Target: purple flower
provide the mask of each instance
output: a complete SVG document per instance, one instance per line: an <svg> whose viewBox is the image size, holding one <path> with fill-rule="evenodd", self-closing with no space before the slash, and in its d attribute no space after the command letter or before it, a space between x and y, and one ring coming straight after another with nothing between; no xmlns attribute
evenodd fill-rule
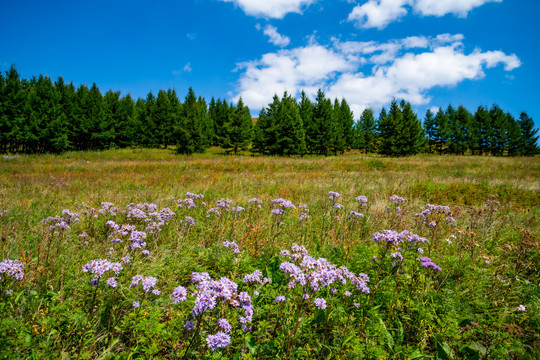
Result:
<svg viewBox="0 0 540 360"><path fill-rule="evenodd" d="M115 288L117 285L117 280L116 282L115 278L111 277L112 278L108 278L106 284L110 286L111 287Z"/></svg>
<svg viewBox="0 0 540 360"><path fill-rule="evenodd" d="M132 304L133 308L139 308L140 304L138 301L133 301Z"/></svg>
<svg viewBox="0 0 540 360"><path fill-rule="evenodd" d="M341 197L341 196L338 192L330 191L329 192L329 200L334 201L336 201L334 200Z"/></svg>
<svg viewBox="0 0 540 360"><path fill-rule="evenodd" d="M368 200L366 196L361 195L357 197L356 196L355 200L360 203L361 206L366 206Z"/></svg>
<svg viewBox="0 0 540 360"><path fill-rule="evenodd" d="M191 321L186 321L186 322L184 326L184 327L186 330L191 331L193 329L194 325L195 324Z"/></svg>
<svg viewBox="0 0 540 360"><path fill-rule="evenodd" d="M11 295L13 291L14 290L9 289L11 290L6 290L6 295Z"/></svg>
<svg viewBox="0 0 540 360"><path fill-rule="evenodd" d="M21 261L17 260L11 260L7 259L1 262L0 263L0 274L7 273L7 275L16 280L20 281L23 279L24 275L24 265Z"/></svg>
<svg viewBox="0 0 540 360"><path fill-rule="evenodd" d="M207 344L210 350L214 351L218 348L224 348L228 346L230 342L230 336L227 334L223 332L219 332L214 335L209 335L206 339Z"/></svg>
<svg viewBox="0 0 540 360"><path fill-rule="evenodd" d="M426 262L422 262L424 263L420 264L424 267L438 271L439 271L443 270L437 265L430 261Z"/></svg>
<svg viewBox="0 0 540 360"><path fill-rule="evenodd" d="M314 303L317 308L322 310L326 309L326 300L322 298L316 298L314 301Z"/></svg>
<svg viewBox="0 0 540 360"><path fill-rule="evenodd" d="M222 318L218 320L218 325L221 329L227 333L229 333L230 332L232 328L228 320L226 319Z"/></svg>
<svg viewBox="0 0 540 360"><path fill-rule="evenodd" d="M141 253L142 255L149 256L150 254L151 253L147 250L143 250Z"/></svg>
<svg viewBox="0 0 540 360"><path fill-rule="evenodd" d="M187 291L184 287L180 286L176 287L170 297L173 299L173 303L177 304L176 303L185 301L187 298Z"/></svg>
<svg viewBox="0 0 540 360"><path fill-rule="evenodd" d="M274 301L275 302L282 302L286 301L286 297L282 295L277 295Z"/></svg>
<svg viewBox="0 0 540 360"><path fill-rule="evenodd" d="M152 292L152 294L156 295L160 295L161 293L159 289L153 289Z"/></svg>

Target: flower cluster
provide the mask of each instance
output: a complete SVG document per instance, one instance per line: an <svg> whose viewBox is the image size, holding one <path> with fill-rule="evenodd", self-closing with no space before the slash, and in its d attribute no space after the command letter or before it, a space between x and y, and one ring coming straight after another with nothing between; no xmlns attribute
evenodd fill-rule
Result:
<svg viewBox="0 0 540 360"><path fill-rule="evenodd" d="M420 257L418 260L422 262L421 266L422 266L428 269L432 269L437 271L441 271L442 270L439 266L432 262L430 258L428 257Z"/></svg>
<svg viewBox="0 0 540 360"><path fill-rule="evenodd" d="M23 279L24 275L24 264L18 260L11 260L7 259L0 262L0 274L4 274L5 273L10 277L11 277L16 280L20 281ZM0 275L0 279L2 278Z"/></svg>
<svg viewBox="0 0 540 360"><path fill-rule="evenodd" d="M294 244L290 251L282 251L281 254L288 257L293 262L285 261L280 264L280 270L289 275L290 279L288 287L292 289L299 285L303 288L304 295L309 295L309 293L316 293L324 287L330 287L331 285L339 283L343 285L347 284L347 280L361 293L368 294L370 290L367 284L370 278L365 274L361 273L357 276L353 273L343 266L338 268L336 265L332 264L323 258L316 259L310 256L305 247Z"/></svg>
<svg viewBox="0 0 540 360"><path fill-rule="evenodd" d="M239 254L240 252L239 246L234 242L224 241L223 244L226 248L229 248L233 249L233 253L235 254Z"/></svg>
<svg viewBox="0 0 540 360"><path fill-rule="evenodd" d="M248 200L248 204L253 204L259 209L261 209L262 205L262 200L261 200L257 198L250 198L252 199Z"/></svg>
<svg viewBox="0 0 540 360"><path fill-rule="evenodd" d="M408 200L395 194L394 194L388 199L390 200L395 204L393 205L398 205L402 204L407 203Z"/></svg>
<svg viewBox="0 0 540 360"><path fill-rule="evenodd" d="M58 231L62 231L70 229L69 223L71 224L79 221L79 216L77 213L73 213L67 209L62 210L62 216L47 217L46 219L43 219L43 223L48 226L49 230L53 231L54 233L58 233Z"/></svg>
<svg viewBox="0 0 540 360"><path fill-rule="evenodd" d="M229 334L221 331L213 335L209 335L206 339L207 344L210 350L214 351L218 348L223 348L227 347L230 343L231 339Z"/></svg>
<svg viewBox="0 0 540 360"><path fill-rule="evenodd" d="M336 199L341 197L341 195L337 192L333 191L329 191L329 200L331 201L335 201Z"/></svg>
<svg viewBox="0 0 540 360"><path fill-rule="evenodd" d="M137 275L133 276L132 281L130 285L130 288L136 287L140 284L142 285L143 289L145 292L149 292L151 290L153 294L158 295L161 293L158 289L154 288L156 284L158 280L154 277L148 276ZM152 290L153 287L154 289Z"/></svg>
<svg viewBox="0 0 540 360"><path fill-rule="evenodd" d="M367 202L368 200L366 196L361 195L359 196L358 196L354 199L359 203L360 203L361 206L367 206Z"/></svg>
<svg viewBox="0 0 540 360"><path fill-rule="evenodd" d="M419 236L407 230L402 230L404 231L399 232L392 230L384 230L383 233L378 232L374 233L372 237L373 241L378 242L383 242L390 243L394 245L398 245L405 241L413 244L420 243L424 243L428 241L427 239Z"/></svg>

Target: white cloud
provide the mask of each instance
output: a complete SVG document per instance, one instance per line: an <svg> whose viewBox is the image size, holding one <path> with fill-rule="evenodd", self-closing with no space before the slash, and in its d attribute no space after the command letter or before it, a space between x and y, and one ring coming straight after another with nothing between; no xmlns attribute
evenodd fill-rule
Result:
<svg viewBox="0 0 540 360"><path fill-rule="evenodd" d="M192 71L191 65L192 64L188 62L188 63L184 64L186 65L181 69L183 70L174 70L173 69L172 74L176 76L178 75L181 75L183 73L188 73Z"/></svg>
<svg viewBox="0 0 540 360"><path fill-rule="evenodd" d="M186 72L190 72L192 71L191 64L192 63L188 63L183 67L183 71Z"/></svg>
<svg viewBox="0 0 540 360"><path fill-rule="evenodd" d="M466 17L469 11L476 7L481 6L489 2L502 2L502 0L415 0L414 10L424 16L443 16L447 14L453 14L460 17Z"/></svg>
<svg viewBox="0 0 540 360"><path fill-rule="evenodd" d="M277 32L277 28L271 25L268 25L264 28L263 33L269 37L269 41L273 44L280 47L286 47L290 42L290 38L286 36L282 35ZM257 23L256 27L259 31L261 26Z"/></svg>
<svg viewBox="0 0 540 360"><path fill-rule="evenodd" d="M239 64L241 73L236 99L241 96L251 109L259 109L267 105L275 93L280 94L287 91L297 97L302 89L313 98L318 88L322 88L329 97L346 98L357 118L365 107L379 107L390 102L394 98L405 99L415 105L424 105L430 102L429 91L436 87L454 86L465 80L477 80L486 76L485 70L502 64L505 71L510 71L520 66L521 62L516 55L508 55L500 51L486 51L476 50L470 53L465 53L462 34L453 35L443 34L436 37L412 37L390 41L386 43L370 42L340 42L335 39L331 46L323 46L312 42L304 47L264 54L260 60Z"/></svg>
<svg viewBox="0 0 540 360"><path fill-rule="evenodd" d="M490 2L502 2L502 0L369 0L361 5L357 5L348 16L348 20L356 23L357 26L363 28L375 28L382 29L392 22L397 20L406 15L411 10L421 16L443 16L449 14L453 14L460 17L466 17L469 11Z"/></svg>
<svg viewBox="0 0 540 360"><path fill-rule="evenodd" d="M361 5L357 5L349 15L348 20L356 23L358 27L369 28L376 28L381 29L387 26L390 22L394 21L408 14L405 5L409 4L411 0L371 0Z"/></svg>
<svg viewBox="0 0 540 360"><path fill-rule="evenodd" d="M248 15L259 17L282 19L287 13L302 13L302 10L306 7L317 1L318 0L219 0L225 2L232 2L239 7Z"/></svg>

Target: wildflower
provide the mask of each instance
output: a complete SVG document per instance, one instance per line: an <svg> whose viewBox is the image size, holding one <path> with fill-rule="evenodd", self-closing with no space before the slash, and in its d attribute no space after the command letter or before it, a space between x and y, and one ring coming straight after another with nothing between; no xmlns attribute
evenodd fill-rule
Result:
<svg viewBox="0 0 540 360"><path fill-rule="evenodd" d="M7 275L19 281L23 280L24 274L24 264L18 260L11 260L7 259L1 262L0 263L0 274L7 273ZM1 275L0 278L1 280Z"/></svg>
<svg viewBox="0 0 540 360"><path fill-rule="evenodd" d="M139 308L140 304L138 301L133 301L132 304L133 308Z"/></svg>
<svg viewBox="0 0 540 360"><path fill-rule="evenodd" d="M261 208L262 201L260 199L256 198L253 198L247 201L249 202L247 203L251 204L255 204L257 208Z"/></svg>
<svg viewBox="0 0 540 360"><path fill-rule="evenodd" d="M360 305L361 304L357 303L352 304L357 308L361 307L360 306Z"/></svg>
<svg viewBox="0 0 540 360"><path fill-rule="evenodd" d="M140 253L143 255L148 256L150 255L150 251L146 250L144 250Z"/></svg>
<svg viewBox="0 0 540 360"><path fill-rule="evenodd" d="M132 259L128 256L126 256L121 259L124 264L126 264L130 262L131 260Z"/></svg>
<svg viewBox="0 0 540 360"><path fill-rule="evenodd" d="M341 196L338 192L330 191L329 192L329 200L334 201L336 201L334 200L341 197Z"/></svg>
<svg viewBox="0 0 540 360"><path fill-rule="evenodd" d="M426 262L423 262L421 265L426 268L431 269L438 271L439 271L443 270L437 265L430 261Z"/></svg>
<svg viewBox="0 0 540 360"><path fill-rule="evenodd" d="M431 221L428 225L429 227L434 228L435 228L437 224L436 223L435 221Z"/></svg>
<svg viewBox="0 0 540 360"><path fill-rule="evenodd" d="M116 282L115 278L111 277L112 278L108 278L106 284L110 286L111 287L115 288L117 285L117 280Z"/></svg>
<svg viewBox="0 0 540 360"><path fill-rule="evenodd" d="M281 215L286 211L280 208L276 208L271 210L271 213L275 215Z"/></svg>
<svg viewBox="0 0 540 360"><path fill-rule="evenodd" d="M343 295L346 297L350 297L352 295L350 291L345 291Z"/></svg>
<svg viewBox="0 0 540 360"><path fill-rule="evenodd" d="M456 224L456 220L452 217L448 217L445 219L448 224L452 226L455 226Z"/></svg>
<svg viewBox="0 0 540 360"><path fill-rule="evenodd" d="M218 332L217 334L213 335L209 335L206 339L207 344L210 350L214 351L218 348L224 348L228 346L230 342L230 336L227 334L223 332Z"/></svg>
<svg viewBox="0 0 540 360"><path fill-rule="evenodd" d="M185 301L187 298L187 291L184 287L180 286L176 287L173 292L170 296L173 300L173 303L177 304L176 303Z"/></svg>
<svg viewBox="0 0 540 360"><path fill-rule="evenodd" d="M422 254L424 252L423 248L418 248L417 251Z"/></svg>
<svg viewBox="0 0 540 360"><path fill-rule="evenodd" d="M286 297L282 295L279 295L278 297L277 295L274 301L275 302L282 302L286 301Z"/></svg>
<svg viewBox="0 0 540 360"><path fill-rule="evenodd" d="M339 203L335 203L333 206L335 208L339 209L343 209L344 207L343 205Z"/></svg>
<svg viewBox="0 0 540 360"><path fill-rule="evenodd" d="M402 204L403 203L407 203L407 199L405 199L395 194L388 198L396 205Z"/></svg>
<svg viewBox="0 0 540 360"><path fill-rule="evenodd" d="M524 312L526 311L526 307L524 305L520 305L517 307L517 311L521 311Z"/></svg>
<svg viewBox="0 0 540 360"><path fill-rule="evenodd" d="M314 303L317 308L322 310L326 309L326 300L322 298L316 298L314 301Z"/></svg>
<svg viewBox="0 0 540 360"><path fill-rule="evenodd" d="M226 319L222 318L218 320L218 325L221 329L227 333L229 333L230 332L232 328L228 320Z"/></svg>
<svg viewBox="0 0 540 360"><path fill-rule="evenodd" d="M184 219L179 222L184 223L185 223L189 225L191 227L195 225L196 223L192 217L186 216L185 219Z"/></svg>
<svg viewBox="0 0 540 360"><path fill-rule="evenodd" d="M14 290L9 289L11 290L6 290L6 295L11 295L13 291Z"/></svg>
<svg viewBox="0 0 540 360"><path fill-rule="evenodd" d="M357 197L356 196L355 200L360 203L361 206L365 206L367 205L367 201L368 201L366 196L361 195Z"/></svg>
<svg viewBox="0 0 540 360"><path fill-rule="evenodd" d="M184 327L186 330L191 331L193 329L194 325L195 324L191 321L186 321L186 322L184 326Z"/></svg>

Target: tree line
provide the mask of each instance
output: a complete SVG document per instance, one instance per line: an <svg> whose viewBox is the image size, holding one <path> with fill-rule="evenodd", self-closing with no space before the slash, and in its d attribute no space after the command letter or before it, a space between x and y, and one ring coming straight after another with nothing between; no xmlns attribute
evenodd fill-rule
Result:
<svg viewBox="0 0 540 360"><path fill-rule="evenodd" d="M281 98L277 95L260 113L255 123L241 97L236 104L214 98L208 103L190 88L182 103L174 89L161 90L155 95L150 91L146 97L135 100L128 94L121 97L120 92L109 90L103 95L95 83L90 87L84 84L77 87L60 77L54 82L46 75L22 80L13 65L8 71L0 74L0 153L60 153L71 150L95 150L130 147L166 147L173 145L179 154L203 153L209 146L221 146L227 153L250 149L253 153L284 156L312 154L322 155L341 154L351 149L391 156L406 156L424 152L502 156L535 155L538 151L536 130L533 120L524 112L516 119L495 105L489 108L480 105L473 115L461 105L456 109L450 105L434 114L428 109L422 125L409 102L393 100L387 111L384 106L376 119L373 109L365 109L356 122L346 99L328 99L320 89L312 102L303 91L299 100L285 92Z"/></svg>

